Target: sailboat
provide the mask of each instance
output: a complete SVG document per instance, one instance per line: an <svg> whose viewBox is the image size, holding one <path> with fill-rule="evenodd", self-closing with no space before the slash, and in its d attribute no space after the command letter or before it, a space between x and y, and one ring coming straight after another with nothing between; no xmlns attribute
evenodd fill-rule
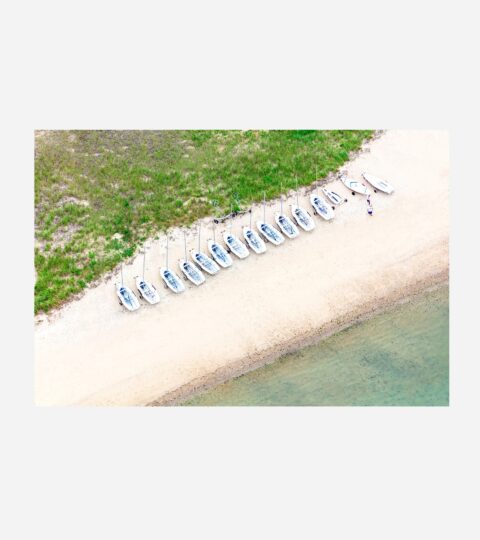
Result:
<svg viewBox="0 0 480 540"><path fill-rule="evenodd" d="M338 205L342 204L348 200L341 196L337 193L323 186L322 191L325 195L334 205Z"/></svg>
<svg viewBox="0 0 480 540"><path fill-rule="evenodd" d="M199 265L201 269L211 275L214 275L219 272L220 268L214 260L209 257L209 256L202 252L200 247L201 243L200 241L201 235L201 227L199 224L198 229L198 251L193 250L190 252L192 258L195 263Z"/></svg>
<svg viewBox="0 0 480 540"><path fill-rule="evenodd" d="M143 267L142 276L136 276L135 280L137 289L142 298L152 305L156 304L160 301L160 297L156 289L153 284L145 280L145 272L146 250L144 246Z"/></svg>
<svg viewBox="0 0 480 540"><path fill-rule="evenodd" d="M168 264L168 236L167 234L166 251L166 262L165 266L160 268L160 273L162 278L165 283L166 287L170 288L174 293L180 293L185 291L185 286L181 280L176 273L169 269Z"/></svg>
<svg viewBox="0 0 480 540"><path fill-rule="evenodd" d="M265 194L264 192L263 207L263 221L258 220L256 223L257 228L264 237L266 239L275 245L279 245L283 243L285 239L281 232L271 225L266 222L266 211L265 207L266 205Z"/></svg>
<svg viewBox="0 0 480 540"><path fill-rule="evenodd" d="M340 179L348 189L350 189L354 196L356 192L362 195L368 195L369 193L368 187L364 184L355 180L347 178L347 175L340 175Z"/></svg>
<svg viewBox="0 0 480 540"><path fill-rule="evenodd" d="M124 285L123 274L123 262L121 268L121 283L116 283L115 285L116 293L118 297L120 305L122 305L129 311L133 311L137 310L140 306L140 304L137 298L131 289Z"/></svg>
<svg viewBox="0 0 480 540"><path fill-rule="evenodd" d="M317 194L319 193L315 193L310 195L310 201L312 206L317 214L321 217L327 221L333 219L335 215L333 210L322 197Z"/></svg>
<svg viewBox="0 0 480 540"><path fill-rule="evenodd" d="M233 218L231 217L230 222L230 231L223 231L223 238L228 248L232 252L241 259L248 257L249 253L247 248L243 242L239 238L232 234L232 230ZM231 215L232 216L233 212L233 206L232 208Z"/></svg>
<svg viewBox="0 0 480 540"><path fill-rule="evenodd" d="M179 265L181 270L184 274L191 282L197 286L202 285L205 281L205 277L201 271L190 261L187 258L186 238L186 234L184 230L184 258L179 260Z"/></svg>
<svg viewBox="0 0 480 540"><path fill-rule="evenodd" d="M257 254L261 254L266 252L266 247L265 243L256 231L252 229L252 211L250 208L250 221L249 226L243 226L243 235L247 243L252 250Z"/></svg>
<svg viewBox="0 0 480 540"><path fill-rule="evenodd" d="M299 231L297 227L287 215L283 213L283 196L281 193L280 198L280 212L274 212L275 221L280 229L287 237L291 239L295 238L299 235Z"/></svg>
<svg viewBox="0 0 480 540"><path fill-rule="evenodd" d="M394 189L393 186L386 181L372 175L366 173L362 173L363 178L373 186L375 190L379 190L385 193L389 194L393 193Z"/></svg>
<svg viewBox="0 0 480 540"><path fill-rule="evenodd" d="M312 217L307 210L299 206L298 197L298 182L297 180L296 191L296 204L291 206L292 215L296 222L302 229L306 231L312 231L315 227L315 223Z"/></svg>
<svg viewBox="0 0 480 540"><path fill-rule="evenodd" d="M226 268L230 267L233 263L232 259L223 246L216 242L215 237L215 224L213 224L213 239L209 239L207 243L208 250L209 250L213 258L221 267Z"/></svg>

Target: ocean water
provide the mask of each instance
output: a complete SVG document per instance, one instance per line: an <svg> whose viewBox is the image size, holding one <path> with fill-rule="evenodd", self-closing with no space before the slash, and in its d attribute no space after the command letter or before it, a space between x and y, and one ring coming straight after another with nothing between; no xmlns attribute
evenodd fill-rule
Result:
<svg viewBox="0 0 480 540"><path fill-rule="evenodd" d="M192 406L248 406L301 405L362 406L445 406L449 404L449 313L448 286L421 295L389 311L357 324L315 344L280 358L275 362L220 385L183 403Z"/></svg>

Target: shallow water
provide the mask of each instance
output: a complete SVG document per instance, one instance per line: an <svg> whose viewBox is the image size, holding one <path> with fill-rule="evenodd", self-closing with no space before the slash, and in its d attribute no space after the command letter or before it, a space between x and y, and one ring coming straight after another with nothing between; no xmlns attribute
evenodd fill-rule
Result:
<svg viewBox="0 0 480 540"><path fill-rule="evenodd" d="M353 326L319 342L284 357L269 365L248 373L187 401L184 405L401 405L449 405L449 321L448 286L422 295L385 313Z"/></svg>

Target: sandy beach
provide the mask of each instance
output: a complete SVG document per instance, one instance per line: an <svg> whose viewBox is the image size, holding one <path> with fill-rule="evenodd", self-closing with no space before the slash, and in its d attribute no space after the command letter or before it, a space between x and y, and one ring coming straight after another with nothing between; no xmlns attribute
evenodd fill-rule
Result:
<svg viewBox="0 0 480 540"><path fill-rule="evenodd" d="M35 329L35 404L40 405L112 405L125 406L168 403L185 396L202 386L213 384L266 362L318 335L332 332L356 319L428 286L448 279L449 209L449 161L448 132L399 130L386 132L365 145L364 150L341 170L359 181L364 170L389 181L396 187L394 195L372 194L374 217L367 215L365 197L352 195L338 179L328 185L347 198L348 202L337 208L335 220L327 223L315 216L316 229L276 247L270 244L267 253L236 260L231 268L222 271L197 288L187 283L185 293L177 296L162 287L158 270L165 260L165 238L148 243L146 278L155 284L161 295L161 303L155 306L143 305L137 312L129 313L119 306L114 290L118 275L109 278L60 310L41 321L37 318ZM183 254L183 231L170 231L170 266L177 272L177 261ZM124 266L125 283L134 290L134 276L141 274L143 256ZM211 236L210 220L203 220L202 249L206 252L206 242ZM233 232L241 237L241 226L248 224L248 216L241 216L233 221ZM279 203L274 201L267 206L267 221L273 222L273 212L279 209ZM195 228L188 231L188 250L196 246ZM301 193L300 203L312 213L307 194ZM254 221L262 215L261 207L255 207ZM218 225L218 240L226 225ZM295 200L292 192L285 206Z"/></svg>

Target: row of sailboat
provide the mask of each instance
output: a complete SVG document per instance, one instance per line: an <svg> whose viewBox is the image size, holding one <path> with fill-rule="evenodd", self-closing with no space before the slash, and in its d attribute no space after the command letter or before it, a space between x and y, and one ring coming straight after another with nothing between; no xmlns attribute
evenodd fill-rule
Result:
<svg viewBox="0 0 480 540"><path fill-rule="evenodd" d="M298 237L300 229L308 232L315 228L315 222L311 214L299 204L297 187L295 204L291 205L291 217L283 211L283 196L280 197L280 211L273 214L276 226L267 222L265 192L263 200L263 219L256 221L256 231L252 225L252 212L250 209L250 225L242 227L243 240L233 234L232 217L228 229L223 232L224 246L216 240L214 224L213 229L213 238L207 241L208 254L201 251L201 226L198 227L198 248L190 251L190 260L187 255L186 235L184 231L184 257L178 261L179 267L185 278L198 287L206 281L205 274L213 276L223 269L229 268L233 263L232 254L242 260L250 255L249 248L258 255L266 252L268 243L278 246L285 242L285 238L294 239ZM315 214L327 221L332 220L335 216L334 207L344 203L347 199L324 186L322 190L325 198L318 194L318 190L310 195L310 203ZM138 293L148 304L157 304L160 300L160 296L154 285L145 279L145 261L146 255L144 251L142 276L136 276L135 281ZM166 244L166 264L160 268L160 275L166 287L178 294L185 291L185 285L178 275L169 267L168 254L168 234ZM131 312L141 307L138 298L123 282L123 265L121 271L121 283L116 285L116 291L120 304ZM368 195L369 191L366 185L342 175L339 180L354 194ZM385 181L364 173L363 176L373 187L386 193L393 193L393 187Z"/></svg>

